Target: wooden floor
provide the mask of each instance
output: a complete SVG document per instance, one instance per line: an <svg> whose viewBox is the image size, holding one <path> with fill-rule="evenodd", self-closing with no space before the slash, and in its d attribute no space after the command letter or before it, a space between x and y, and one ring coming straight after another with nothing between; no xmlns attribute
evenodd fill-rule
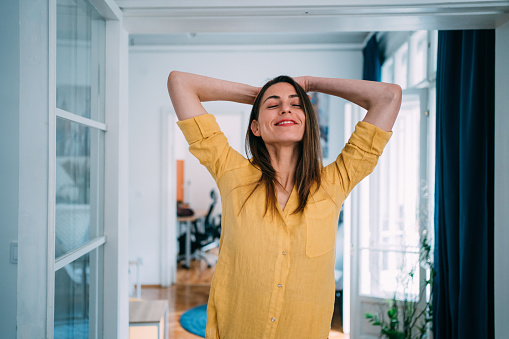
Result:
<svg viewBox="0 0 509 339"><path fill-rule="evenodd" d="M183 329L180 325L179 319L184 312L191 308L207 303L214 267L208 268L206 263L202 261L193 261L189 270L184 269L179 266L177 272L177 283L169 287L165 288L154 286L143 286L141 294L142 299L149 300L164 299L169 301L169 338L186 339L196 339L201 337L192 334ZM330 339L347 339L349 336L342 334L341 320L335 313L332 324L332 329L329 336ZM211 254L217 254L217 249L209 252Z"/></svg>

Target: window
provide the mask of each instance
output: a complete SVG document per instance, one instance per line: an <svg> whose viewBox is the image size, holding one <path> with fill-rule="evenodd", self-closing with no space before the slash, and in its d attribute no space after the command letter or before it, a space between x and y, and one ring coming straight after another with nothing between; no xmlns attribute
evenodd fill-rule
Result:
<svg viewBox="0 0 509 339"><path fill-rule="evenodd" d="M420 282L426 273L418 266L420 243L423 232L432 232L433 211L434 161L434 135L436 51L436 32L419 31L411 34L392 55L388 55L382 67L382 81L400 84L403 89L403 98L400 113L393 129L394 134L374 172L359 185L356 192L358 201L359 249L358 255L359 273L359 294L366 297L379 298L392 298L395 294L399 298L417 299L420 291ZM413 280L409 279L408 272L414 272ZM401 289L403 285L407 286L406 290Z"/></svg>
<svg viewBox="0 0 509 339"><path fill-rule="evenodd" d="M393 78L395 83L401 86L402 89L406 89L408 80L408 42L402 45L396 52L394 55L394 69L393 67L394 73ZM383 78L382 81L386 81Z"/></svg>
<svg viewBox="0 0 509 339"><path fill-rule="evenodd" d="M391 57L389 59L384 62L381 68L381 75L384 82L395 83L394 76L394 59L395 58Z"/></svg>
<svg viewBox="0 0 509 339"><path fill-rule="evenodd" d="M103 234L104 214L104 156L106 127L104 123L105 99L105 21L87 0L56 0L56 107L55 132L55 186L54 287L54 305L54 338L97 338L102 336L102 317L100 313L102 308L102 278L103 246L106 240Z"/></svg>
<svg viewBox="0 0 509 339"><path fill-rule="evenodd" d="M418 31L410 36L410 53L409 82L411 88L415 86L427 79L427 62L428 40L428 31Z"/></svg>
<svg viewBox="0 0 509 339"><path fill-rule="evenodd" d="M421 134L421 113L427 104L423 90L405 94L398 119L393 129L394 134L391 141L387 146L376 168L369 179L361 183L361 208L365 211L369 211L370 219L369 223L363 223L361 227L360 248L360 264L361 294L385 298L389 298L393 296L398 281L405 279L406 272L415 271L415 283L406 293L413 298L417 297L419 292L419 270L417 265L421 224L419 217L420 191L420 148Z"/></svg>

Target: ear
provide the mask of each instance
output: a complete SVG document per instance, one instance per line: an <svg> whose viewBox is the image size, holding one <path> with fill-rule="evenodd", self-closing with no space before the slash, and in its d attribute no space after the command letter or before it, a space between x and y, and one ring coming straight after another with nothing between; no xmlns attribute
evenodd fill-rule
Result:
<svg viewBox="0 0 509 339"><path fill-rule="evenodd" d="M257 120L253 120L250 127L252 132L255 136L260 137L261 135L259 127L259 122L258 124Z"/></svg>

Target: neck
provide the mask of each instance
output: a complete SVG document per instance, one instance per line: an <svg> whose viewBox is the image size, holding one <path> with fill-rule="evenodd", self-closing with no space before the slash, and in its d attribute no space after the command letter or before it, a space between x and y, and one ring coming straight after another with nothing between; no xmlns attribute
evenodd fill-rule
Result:
<svg viewBox="0 0 509 339"><path fill-rule="evenodd" d="M275 171L277 180L284 190L291 193L295 180L295 172L299 158L298 145L282 146L266 145L268 151L271 159L271 164Z"/></svg>

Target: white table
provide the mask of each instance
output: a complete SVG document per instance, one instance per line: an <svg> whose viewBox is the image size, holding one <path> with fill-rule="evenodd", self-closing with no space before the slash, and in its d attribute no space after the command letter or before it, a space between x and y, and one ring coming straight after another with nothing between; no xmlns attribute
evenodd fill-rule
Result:
<svg viewBox="0 0 509 339"><path fill-rule="evenodd" d="M177 217L177 220L180 225L186 225L186 241L185 256L185 260L184 258L185 263L184 268L190 268L190 260L192 259L191 248L191 233L192 223L198 220L202 219L203 221L207 214L207 211L197 210L199 211L194 211L194 215L185 217Z"/></svg>
<svg viewBox="0 0 509 339"><path fill-rule="evenodd" d="M129 339L147 339L151 338L156 339L164 339L168 338L168 302L165 300L142 300L138 301L129 301Z"/></svg>

